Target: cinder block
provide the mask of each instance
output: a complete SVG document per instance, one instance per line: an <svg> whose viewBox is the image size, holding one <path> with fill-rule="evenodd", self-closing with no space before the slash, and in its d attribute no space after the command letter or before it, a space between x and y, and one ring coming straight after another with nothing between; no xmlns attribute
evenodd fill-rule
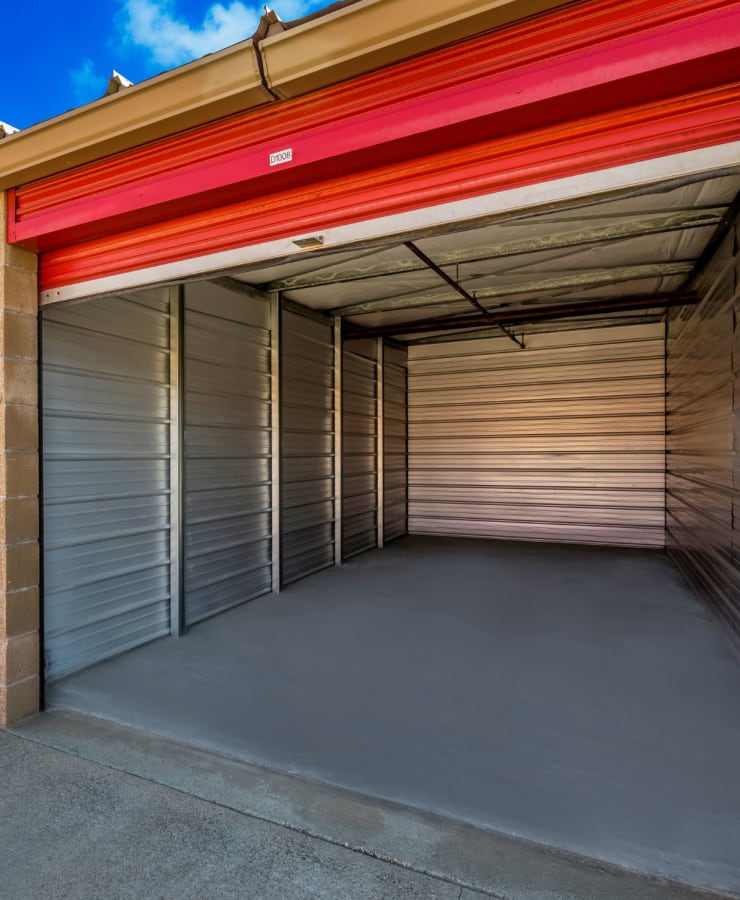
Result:
<svg viewBox="0 0 740 900"><path fill-rule="evenodd" d="M0 497L37 497L39 492L39 461L38 454L33 451L17 451L6 453L0 452Z"/></svg>
<svg viewBox="0 0 740 900"><path fill-rule="evenodd" d="M5 451L20 450L38 450L38 409L34 406L21 406L6 404L0 404L0 442L4 442Z"/></svg>
<svg viewBox="0 0 740 900"><path fill-rule="evenodd" d="M39 639L38 632L0 640L0 685L9 685L39 675L40 664L39 653Z"/></svg>
<svg viewBox="0 0 740 900"><path fill-rule="evenodd" d="M0 727L9 726L37 713L39 709L39 678L36 676L7 686L0 686Z"/></svg>
<svg viewBox="0 0 740 900"><path fill-rule="evenodd" d="M38 255L34 253L21 248L6 244L4 240L0 240L0 265L4 265L28 271L34 273L38 272ZM0 233L4 236L6 232L4 225ZM6 204L2 203L3 208Z"/></svg>
<svg viewBox="0 0 740 900"><path fill-rule="evenodd" d="M37 316L6 310L0 313L0 326L1 346L0 355L6 358L15 358L36 360L38 352L38 321Z"/></svg>
<svg viewBox="0 0 740 900"><path fill-rule="evenodd" d="M0 593L0 638L6 638L38 631L40 626L40 592L37 586L7 593Z"/></svg>
<svg viewBox="0 0 740 900"><path fill-rule="evenodd" d="M6 309L37 316L38 308L38 284L37 277L34 271L19 267L6 265L0 267L0 306Z"/></svg>
<svg viewBox="0 0 740 900"><path fill-rule="evenodd" d="M25 359L6 359L0 360L0 400L6 403L33 406L38 406L38 368L35 360Z"/></svg>
<svg viewBox="0 0 740 900"><path fill-rule="evenodd" d="M0 544L12 545L39 540L39 508L38 499L33 497L0 499Z"/></svg>
<svg viewBox="0 0 740 900"><path fill-rule="evenodd" d="M39 582L39 547L37 542L33 542L9 546L0 545L0 590L10 592L38 586Z"/></svg>

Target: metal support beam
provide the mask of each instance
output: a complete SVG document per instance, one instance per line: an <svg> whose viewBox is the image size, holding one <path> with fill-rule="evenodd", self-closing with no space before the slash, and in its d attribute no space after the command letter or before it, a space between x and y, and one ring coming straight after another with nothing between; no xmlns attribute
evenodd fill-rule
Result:
<svg viewBox="0 0 740 900"><path fill-rule="evenodd" d="M466 290L454 279L450 276L420 249L415 246L412 242L404 242L404 246L418 258L425 266L433 271L455 291L483 314L488 314L486 308L472 295Z"/></svg>
<svg viewBox="0 0 740 900"><path fill-rule="evenodd" d="M272 572L272 590L277 594L281 589L281 508L282 502L281 489L282 457L281 426L281 299L279 292L274 292L270 298L270 308L271 408L271 550Z"/></svg>
<svg viewBox="0 0 740 900"><path fill-rule="evenodd" d="M465 329L491 325L529 323L566 318L575 318L608 313L653 309L695 304L700 300L695 292L688 291L669 295L642 295L616 300L611 299L583 301L576 303L537 305L497 311L484 315L451 316L417 320L369 329L347 323L345 339L414 334L418 333Z"/></svg>
<svg viewBox="0 0 740 900"><path fill-rule="evenodd" d="M383 337L378 337L376 355L376 398L377 402L376 413L377 421L376 486L377 491L376 520L377 546L381 549L384 545L384 341Z"/></svg>
<svg viewBox="0 0 740 900"><path fill-rule="evenodd" d="M169 393L170 415L169 439L170 455L170 634L176 638L184 633L184 427L185 423L184 410L184 286L174 286L169 289L170 319L170 349L169 362L170 388Z"/></svg>
<svg viewBox="0 0 740 900"><path fill-rule="evenodd" d="M686 288L692 288L706 267L710 263L729 232L734 227L740 213L740 192L738 192L733 201L727 209L701 254L697 260L684 286Z"/></svg>
<svg viewBox="0 0 740 900"><path fill-rule="evenodd" d="M687 275L693 271L694 264L691 260L667 263L654 263L594 270L571 275L550 277L508 286L482 289L476 292L477 299L496 299L500 302L505 302L510 298L525 294L547 294L588 289L643 279ZM379 312L450 305L458 299L455 293L442 294L425 291L369 301L337 308L331 311L334 316L357 316Z"/></svg>
<svg viewBox="0 0 740 900"><path fill-rule="evenodd" d="M210 279L211 283L254 299L269 303L273 292L267 292L231 277L226 276Z"/></svg>
<svg viewBox="0 0 740 900"><path fill-rule="evenodd" d="M472 295L450 276L423 252L411 242L404 242L404 246L451 287L461 296L474 306L480 313L487 315L488 311L477 299L474 295ZM522 349L525 347L524 342L519 339L503 325L499 324L501 331Z"/></svg>
<svg viewBox="0 0 740 900"><path fill-rule="evenodd" d="M334 491L334 557L335 565L341 565L343 558L342 538L343 524L343 456L342 375L343 332L341 319L335 319L333 331L334 341Z"/></svg>

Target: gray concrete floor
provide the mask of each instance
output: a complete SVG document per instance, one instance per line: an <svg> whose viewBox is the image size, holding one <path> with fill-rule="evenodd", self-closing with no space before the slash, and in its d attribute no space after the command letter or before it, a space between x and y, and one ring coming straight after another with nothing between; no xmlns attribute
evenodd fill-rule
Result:
<svg viewBox="0 0 740 900"><path fill-rule="evenodd" d="M0 732L0 896L12 900L173 900L370 900L485 900L484 895L327 842L154 783Z"/></svg>
<svg viewBox="0 0 740 900"><path fill-rule="evenodd" d="M370 900L407 900L418 897L446 900L603 900L706 900L709 894L552 851L538 845L439 816L229 758L99 718L67 711L50 711L15 728L23 743L0 733L0 809L0 871L3 875L0 896L56 900L61 897L89 898L257 898Z"/></svg>
<svg viewBox="0 0 740 900"><path fill-rule="evenodd" d="M740 668L727 640L662 555L656 552L407 537L397 542L197 626L181 640L164 639L51 686L50 704L103 716L203 748L634 869L740 895Z"/></svg>

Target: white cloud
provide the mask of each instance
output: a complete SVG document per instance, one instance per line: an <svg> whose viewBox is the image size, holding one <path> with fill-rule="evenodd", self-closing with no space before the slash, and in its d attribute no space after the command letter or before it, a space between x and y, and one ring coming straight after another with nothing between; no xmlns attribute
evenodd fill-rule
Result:
<svg viewBox="0 0 740 900"><path fill-rule="evenodd" d="M101 75L96 72L93 61L89 58L85 58L79 66L69 72L69 77L72 87L75 100L79 103L85 103L103 96L107 85L107 77Z"/></svg>
<svg viewBox="0 0 740 900"><path fill-rule="evenodd" d="M206 10L202 23L197 27L192 27L186 20L178 16L174 0L125 0L122 9L121 26L125 40L149 52L154 62L163 66L177 65L223 48L249 37L256 29L262 7L247 8L240 0L235 0L227 5L215 3Z"/></svg>
<svg viewBox="0 0 740 900"><path fill-rule="evenodd" d="M282 20L288 21L302 17L312 10L316 9L329 4L332 0L324 0L324 2L318 2L310 0L274 0L274 2L267 1L267 6L275 11ZM260 6L261 11L265 6Z"/></svg>

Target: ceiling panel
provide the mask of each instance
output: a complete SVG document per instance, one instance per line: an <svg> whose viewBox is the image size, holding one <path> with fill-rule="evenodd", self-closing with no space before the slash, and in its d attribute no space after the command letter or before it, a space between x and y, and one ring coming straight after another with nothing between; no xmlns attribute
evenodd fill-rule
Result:
<svg viewBox="0 0 740 900"><path fill-rule="evenodd" d="M491 310L529 305L614 299L638 295L669 294L683 289L699 256L712 238L725 211L740 187L740 178L734 175L710 178L681 185L656 185L654 189L597 202L571 203L557 209L526 211L488 224L465 223L413 241L451 279ZM348 310L348 321L357 326L377 328L474 311L473 305L458 295L433 267L425 267L400 237L395 243L338 252L312 251L238 274L238 279L263 289L280 290L290 299L320 311ZM613 313L619 321L663 315L660 308L639 313ZM598 321L612 317L599 314Z"/></svg>

